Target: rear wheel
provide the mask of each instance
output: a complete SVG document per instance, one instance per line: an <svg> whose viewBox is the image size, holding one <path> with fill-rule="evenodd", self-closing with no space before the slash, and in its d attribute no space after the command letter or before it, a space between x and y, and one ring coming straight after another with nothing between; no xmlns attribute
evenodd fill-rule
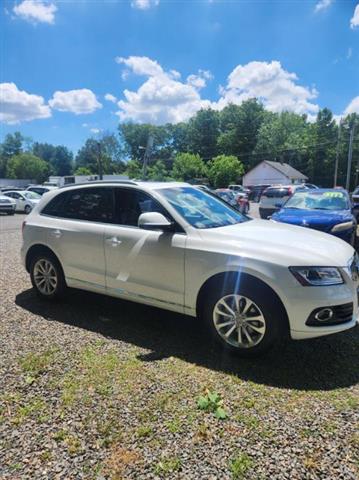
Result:
<svg viewBox="0 0 359 480"><path fill-rule="evenodd" d="M223 347L241 356L256 356L267 350L282 338L285 331L286 322L284 309L270 288L263 285L252 278L245 277L239 282L229 281L227 285L219 285L211 289L210 294L205 296L202 308L202 314L215 340Z"/></svg>
<svg viewBox="0 0 359 480"><path fill-rule="evenodd" d="M30 268L31 282L38 295L48 300L53 300L62 297L66 289L66 284L62 268L56 257L48 252L42 254L40 253L35 256L31 261Z"/></svg>

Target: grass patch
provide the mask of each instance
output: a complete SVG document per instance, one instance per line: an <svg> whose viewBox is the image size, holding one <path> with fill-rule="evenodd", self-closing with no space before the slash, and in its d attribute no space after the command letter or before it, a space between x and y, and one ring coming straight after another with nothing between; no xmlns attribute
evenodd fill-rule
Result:
<svg viewBox="0 0 359 480"><path fill-rule="evenodd" d="M249 471L253 466L253 461L246 453L242 453L231 459L229 467L233 480L240 480L245 479Z"/></svg>
<svg viewBox="0 0 359 480"><path fill-rule="evenodd" d="M141 438L147 437L151 435L154 432L152 427L149 425L143 425L139 427L136 432L138 437Z"/></svg>
<svg viewBox="0 0 359 480"><path fill-rule="evenodd" d="M49 349L44 352L38 353L31 352L20 358L19 363L21 369L26 375L25 382L29 384L33 383L35 379L46 371L51 363L53 362L57 349Z"/></svg>
<svg viewBox="0 0 359 480"><path fill-rule="evenodd" d="M157 475L164 476L166 475L180 470L182 463L179 457L173 456L175 457L169 457L163 458L155 465L154 472Z"/></svg>

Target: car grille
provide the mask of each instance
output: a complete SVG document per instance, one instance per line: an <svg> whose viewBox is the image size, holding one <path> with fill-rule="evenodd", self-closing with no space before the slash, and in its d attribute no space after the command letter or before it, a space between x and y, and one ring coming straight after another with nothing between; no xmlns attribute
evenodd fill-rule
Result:
<svg viewBox="0 0 359 480"><path fill-rule="evenodd" d="M331 230L331 226L330 225L329 227L327 223L323 224L311 224L310 227L311 228L315 230L321 231L324 232L329 232Z"/></svg>

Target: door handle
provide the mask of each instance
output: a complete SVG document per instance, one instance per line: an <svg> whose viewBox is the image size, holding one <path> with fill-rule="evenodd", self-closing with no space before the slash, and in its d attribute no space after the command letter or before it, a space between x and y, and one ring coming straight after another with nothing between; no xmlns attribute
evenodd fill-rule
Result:
<svg viewBox="0 0 359 480"><path fill-rule="evenodd" d="M53 230L51 233L52 236L56 238L60 238L62 236L62 232L60 230L56 229L57 230Z"/></svg>
<svg viewBox="0 0 359 480"><path fill-rule="evenodd" d="M115 247L121 244L123 242L116 237L109 237L106 239L106 243L110 244L111 246Z"/></svg>

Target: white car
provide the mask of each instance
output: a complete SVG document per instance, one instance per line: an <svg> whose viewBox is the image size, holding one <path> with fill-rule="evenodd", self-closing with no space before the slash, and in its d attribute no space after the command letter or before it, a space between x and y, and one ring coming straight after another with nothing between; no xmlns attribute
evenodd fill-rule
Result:
<svg viewBox="0 0 359 480"><path fill-rule="evenodd" d="M16 203L15 201L4 194L0 193L0 213L5 213L8 215L14 215L16 208Z"/></svg>
<svg viewBox="0 0 359 480"><path fill-rule="evenodd" d="M24 212L25 214L29 214L36 205L40 201L41 197L38 193L25 190L23 191L8 191L3 194L12 199L16 202L16 211Z"/></svg>
<svg viewBox="0 0 359 480"><path fill-rule="evenodd" d="M55 190L59 187L52 185L31 185L25 190L36 193L41 196L46 193L53 190Z"/></svg>
<svg viewBox="0 0 359 480"><path fill-rule="evenodd" d="M352 247L340 240L320 232L244 216L213 196L184 183L98 182L64 187L46 194L24 222L23 231L22 259L37 293L48 300L61 297L68 286L126 299L202 318L213 335L223 346L245 355L257 354L288 335L293 339L303 339L337 333L355 326L358 320L358 259Z"/></svg>
<svg viewBox="0 0 359 480"><path fill-rule="evenodd" d="M274 213L279 210L290 197L298 190L305 190L306 188L300 185L278 185L274 186L271 186L265 189L260 197L259 212L261 219L267 219Z"/></svg>

